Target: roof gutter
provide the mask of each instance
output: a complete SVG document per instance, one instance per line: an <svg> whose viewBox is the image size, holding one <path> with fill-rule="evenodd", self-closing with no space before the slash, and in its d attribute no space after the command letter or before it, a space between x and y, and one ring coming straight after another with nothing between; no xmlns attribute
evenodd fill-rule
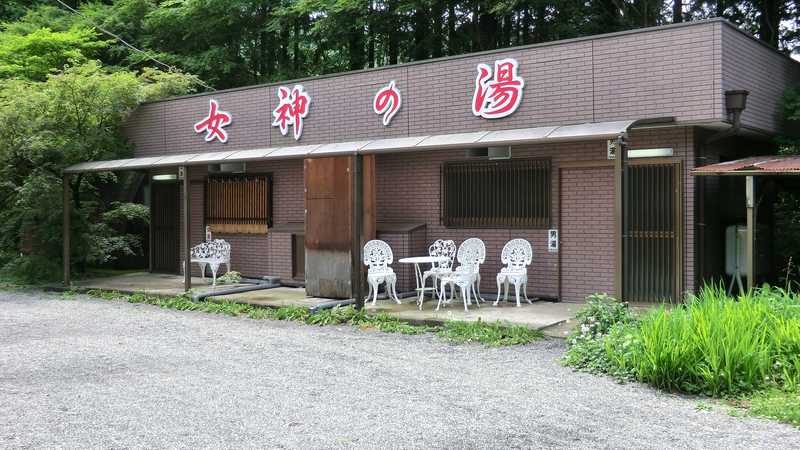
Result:
<svg viewBox="0 0 800 450"><path fill-rule="evenodd" d="M704 143L709 144L719 141L723 139L737 135L741 129L741 115L746 107L746 101L749 91L745 90L727 90L725 94L726 111L728 116L728 120L731 122L732 126L726 130L715 134L706 139Z"/></svg>

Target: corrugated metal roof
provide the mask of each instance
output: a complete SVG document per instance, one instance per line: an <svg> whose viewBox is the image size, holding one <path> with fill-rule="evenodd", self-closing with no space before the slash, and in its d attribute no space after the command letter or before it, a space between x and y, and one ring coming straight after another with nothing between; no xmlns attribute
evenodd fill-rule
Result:
<svg viewBox="0 0 800 450"><path fill-rule="evenodd" d="M442 148L467 148L512 145L564 141L611 139L623 134L637 121L617 121L558 126L448 134L371 140L272 148L223 151L145 157L81 163L66 168L64 173L70 173L124 170L183 165L210 164L224 162L329 156L430 150Z"/></svg>
<svg viewBox="0 0 800 450"><path fill-rule="evenodd" d="M786 156L773 155L769 156L761 156L751 157L704 166L694 169L693 173L696 175L776 175L787 174L800 175L800 156Z"/></svg>

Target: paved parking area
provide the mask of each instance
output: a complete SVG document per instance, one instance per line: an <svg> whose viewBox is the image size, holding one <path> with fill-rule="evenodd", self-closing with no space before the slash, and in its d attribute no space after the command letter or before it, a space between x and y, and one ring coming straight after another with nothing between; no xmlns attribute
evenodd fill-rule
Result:
<svg viewBox="0 0 800 450"><path fill-rule="evenodd" d="M523 347L489 349L474 345L452 346L433 336L406 336L355 330L348 327L315 327L292 323L166 310L151 306L88 299L62 300L58 294L0 292L0 448L645 448L787 448L800 446L800 430L764 420L732 417L721 411L698 410L696 400L663 393L636 384L620 385L608 379L576 373L558 364L564 343L552 339Z"/></svg>

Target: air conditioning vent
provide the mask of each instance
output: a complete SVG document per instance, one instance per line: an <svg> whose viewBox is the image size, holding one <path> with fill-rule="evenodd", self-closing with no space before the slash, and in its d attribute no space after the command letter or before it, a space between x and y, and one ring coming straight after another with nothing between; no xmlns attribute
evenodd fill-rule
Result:
<svg viewBox="0 0 800 450"><path fill-rule="evenodd" d="M212 164L208 165L208 172L213 174L234 173L245 173L246 166L244 162L231 162L233 163L228 163Z"/></svg>
<svg viewBox="0 0 800 450"><path fill-rule="evenodd" d="M500 159L511 159L511 146L506 146L504 147L489 147L487 150L487 154L488 158L493 160Z"/></svg>

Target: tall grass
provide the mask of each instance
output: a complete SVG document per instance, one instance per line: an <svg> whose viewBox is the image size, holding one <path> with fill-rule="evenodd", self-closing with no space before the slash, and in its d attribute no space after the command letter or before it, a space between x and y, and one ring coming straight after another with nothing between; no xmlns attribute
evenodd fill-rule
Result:
<svg viewBox="0 0 800 450"><path fill-rule="evenodd" d="M715 396L748 392L773 384L794 388L800 380L800 313L797 309L800 302L796 294L773 288L765 287L735 299L728 297L721 286L706 286L695 296L688 299L685 305L670 309L658 308L644 315L629 330L634 337L630 351L621 356L615 347L607 346L611 359L631 367L637 379L665 389L707 394Z"/></svg>

